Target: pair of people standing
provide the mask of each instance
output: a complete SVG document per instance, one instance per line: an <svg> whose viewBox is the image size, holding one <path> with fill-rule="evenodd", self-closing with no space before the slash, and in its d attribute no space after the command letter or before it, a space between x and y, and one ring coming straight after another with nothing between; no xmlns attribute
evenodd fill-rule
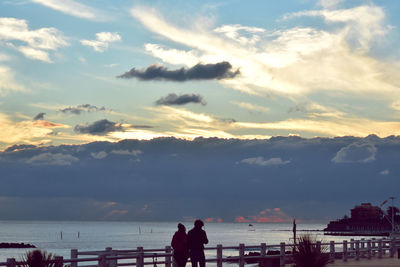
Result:
<svg viewBox="0 0 400 267"><path fill-rule="evenodd" d="M178 231L174 235L171 244L174 250L174 258L176 262L178 267L185 267L189 255L191 261L192 267L197 267L199 262L199 267L205 267L204 244L208 244L208 241L206 233L202 228L204 225L203 221L197 219L194 223L194 228L192 229L186 235L186 230L184 225L180 223L178 225Z"/></svg>

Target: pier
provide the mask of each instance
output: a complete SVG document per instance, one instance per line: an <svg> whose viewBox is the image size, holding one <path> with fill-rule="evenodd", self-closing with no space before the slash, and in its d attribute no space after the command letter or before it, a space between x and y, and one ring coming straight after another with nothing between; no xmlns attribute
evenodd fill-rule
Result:
<svg viewBox="0 0 400 267"><path fill-rule="evenodd" d="M68 264L72 267L108 267L131 266L143 267L147 265L167 267L175 267L172 250L169 245L164 248L156 249L146 249L142 247L138 247L132 250L120 250L109 247L104 250L96 251L79 251L72 248L70 260L62 257L57 257L53 262L56 267L61 267ZM346 240L342 242L336 242L332 241L327 243L316 242L316 248L326 248L325 253L329 255L330 262L327 266L372 266L378 264L378 262L385 263L386 266L400 265L400 259L398 253L398 249L400 249L400 239L386 239L388 238L374 239ZM242 267L249 264L257 264L261 267L273 266L280 267L289 266L292 262L292 252L295 245L283 243L278 244L268 245L265 242L258 245L250 245L240 244L237 246L227 246L219 245L205 248L206 260L207 264L218 267L232 265ZM4 262L0 262L0 266L15 267L22 265L25 262L17 262L13 257Z"/></svg>

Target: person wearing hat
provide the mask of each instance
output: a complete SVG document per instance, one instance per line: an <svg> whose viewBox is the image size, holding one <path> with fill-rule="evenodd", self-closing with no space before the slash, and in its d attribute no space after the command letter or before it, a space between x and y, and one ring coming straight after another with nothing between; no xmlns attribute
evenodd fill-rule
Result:
<svg viewBox="0 0 400 267"><path fill-rule="evenodd" d="M178 229L173 236L171 243L171 245L173 248L173 256L177 264L177 267L185 267L187 262L188 256L188 246L186 230L185 226L183 224L179 223L178 225Z"/></svg>
<svg viewBox="0 0 400 267"><path fill-rule="evenodd" d="M202 228L204 225L203 221L197 219L194 223L194 228L189 231L188 234L188 245L189 251L192 267L197 267L198 262L200 267L205 267L205 265L204 244L208 244L208 241L206 233Z"/></svg>

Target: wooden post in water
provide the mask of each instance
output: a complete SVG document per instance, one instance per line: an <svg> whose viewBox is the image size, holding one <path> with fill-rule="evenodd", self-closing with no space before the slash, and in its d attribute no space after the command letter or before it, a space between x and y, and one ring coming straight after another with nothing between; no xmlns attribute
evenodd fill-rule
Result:
<svg viewBox="0 0 400 267"><path fill-rule="evenodd" d="M223 260L222 262L223 254L223 248L221 244L217 245L217 267L222 267L222 266Z"/></svg>
<svg viewBox="0 0 400 267"><path fill-rule="evenodd" d="M352 255L354 252L354 248L355 250L354 246L355 244L354 243L354 239L350 239L350 254Z"/></svg>
<svg viewBox="0 0 400 267"><path fill-rule="evenodd" d="M360 257L363 257L365 253L365 238L361 238L361 242L360 243L361 247L360 252Z"/></svg>
<svg viewBox="0 0 400 267"><path fill-rule="evenodd" d="M335 243L334 241L330 241L330 261L333 263L335 260Z"/></svg>
<svg viewBox="0 0 400 267"><path fill-rule="evenodd" d="M172 260L171 256L166 256L165 259L165 267L171 267L171 264ZM171 246L167 246L165 247L165 251L167 254L171 254L172 250Z"/></svg>
<svg viewBox="0 0 400 267"><path fill-rule="evenodd" d="M285 265L285 244L286 243L282 242L280 244L280 267L284 267Z"/></svg>
<svg viewBox="0 0 400 267"><path fill-rule="evenodd" d="M375 254L376 243L376 239L374 238L372 238L371 244L372 250L371 248L372 252L372 256L376 255Z"/></svg>
<svg viewBox="0 0 400 267"><path fill-rule="evenodd" d="M139 267L144 267L144 251L143 247L137 247L138 254L136 260L136 266Z"/></svg>
<svg viewBox="0 0 400 267"><path fill-rule="evenodd" d="M73 260L78 258L78 250L76 249L71 249L71 259ZM73 261L73 263L72 261L70 265L72 266L70 267L77 267L78 265L78 263Z"/></svg>
<svg viewBox="0 0 400 267"><path fill-rule="evenodd" d="M347 262L348 256L348 247L347 240L344 240L343 243L343 261L346 262Z"/></svg>
<svg viewBox="0 0 400 267"><path fill-rule="evenodd" d="M245 245L243 244L239 244L239 267L244 267L245 263L244 257L245 249Z"/></svg>
<svg viewBox="0 0 400 267"><path fill-rule="evenodd" d="M360 242L361 241L357 240L355 242L355 251L356 249L355 253L355 257L356 261L359 261L360 257Z"/></svg>
<svg viewBox="0 0 400 267"><path fill-rule="evenodd" d="M7 263L6 261L7 267L14 267L16 266L16 262L15 258L7 258Z"/></svg>

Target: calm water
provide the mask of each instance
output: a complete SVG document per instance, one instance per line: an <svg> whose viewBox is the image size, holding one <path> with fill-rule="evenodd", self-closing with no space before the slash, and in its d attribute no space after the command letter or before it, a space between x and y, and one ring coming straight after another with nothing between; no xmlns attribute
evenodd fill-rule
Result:
<svg viewBox="0 0 400 267"><path fill-rule="evenodd" d="M139 246L146 248L163 248L169 245L173 234L176 230L177 223L173 222L90 222L42 222L20 221L0 221L0 242L21 242L33 244L39 248L63 257L70 258L70 249L87 250L104 250L107 246L116 249L133 249ZM278 244L282 242L290 242L292 224L255 224L252 228L256 231L249 231L249 224L227 223L207 223L205 228L210 242L208 246L215 246L220 243L226 246L237 246L240 242L249 245L257 245L263 242L270 244ZM23 249L0 249L0 262L5 262L7 258L13 257L19 260L27 250ZM326 224L297 224L299 234L304 230L322 230ZM323 236L322 232L311 232L321 239L340 241L351 238ZM192 223L184 223L188 230L192 227ZM78 231L81 236L78 238ZM61 231L63 237L61 241Z"/></svg>

